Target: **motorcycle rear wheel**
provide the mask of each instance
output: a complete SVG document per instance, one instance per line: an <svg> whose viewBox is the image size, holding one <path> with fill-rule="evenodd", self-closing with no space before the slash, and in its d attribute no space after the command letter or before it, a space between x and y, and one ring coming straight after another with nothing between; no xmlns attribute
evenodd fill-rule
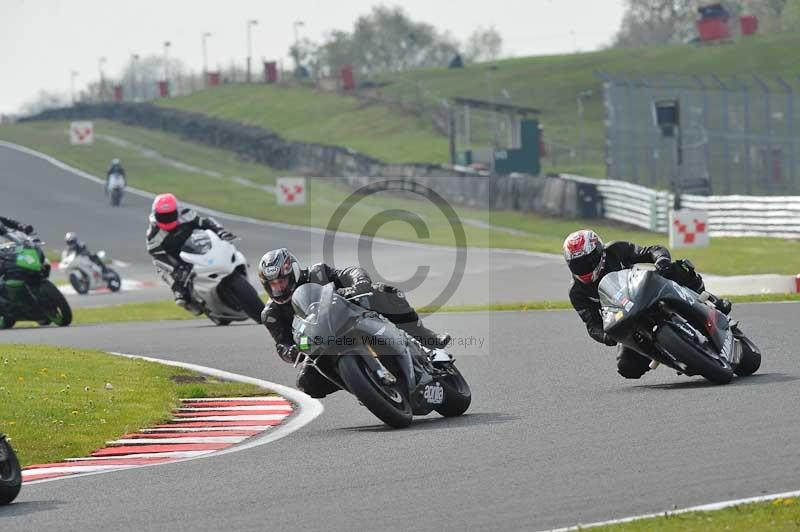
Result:
<svg viewBox="0 0 800 532"><path fill-rule="evenodd" d="M261 323L261 314L264 308L264 304L254 287L250 283L245 275L237 272L224 279L220 288L228 292L241 309L252 319L257 323Z"/></svg>
<svg viewBox="0 0 800 532"><path fill-rule="evenodd" d="M107 283L108 288L113 292L118 292L121 288L121 279L119 275L115 272L111 271L108 278Z"/></svg>
<svg viewBox="0 0 800 532"><path fill-rule="evenodd" d="M0 315L0 330L5 329L9 329L13 328L17 321L12 317Z"/></svg>
<svg viewBox="0 0 800 532"><path fill-rule="evenodd" d="M712 383L721 385L730 383L734 373L730 366L724 366L718 361L712 358L696 345L682 336L676 330L669 326L665 326L658 332L657 341L676 358L686 364L689 370L693 373L699 374Z"/></svg>
<svg viewBox="0 0 800 532"><path fill-rule="evenodd" d="M445 417L453 417L462 415L469 407L471 403L471 391L468 384L458 369L452 363L447 369L448 377L438 379L445 389L445 401L443 405L435 409L439 414Z"/></svg>
<svg viewBox="0 0 800 532"><path fill-rule="evenodd" d="M0 461L0 505L4 505L8 504L14 500L20 491L22 481L20 465L16 456L13 450L4 437L0 437L0 445L3 448L0 454L7 456L5 460Z"/></svg>
<svg viewBox="0 0 800 532"><path fill-rule="evenodd" d="M756 372L760 367L762 358L759 350L741 331L737 326L733 328L734 335L741 344L742 353L740 362L734 371L739 376L749 376Z"/></svg>
<svg viewBox="0 0 800 532"><path fill-rule="evenodd" d="M368 375L368 369L360 356L356 355L342 355L338 362L338 371L347 389L361 401L367 409L389 426L396 428L404 428L411 424L413 417L411 405L400 389L400 382L389 389L383 390L384 385L380 385ZM390 398L389 393L396 399Z"/></svg>

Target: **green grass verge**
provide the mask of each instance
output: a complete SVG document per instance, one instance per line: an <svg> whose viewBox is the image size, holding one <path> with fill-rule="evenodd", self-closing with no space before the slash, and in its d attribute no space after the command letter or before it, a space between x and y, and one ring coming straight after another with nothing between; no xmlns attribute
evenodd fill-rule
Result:
<svg viewBox="0 0 800 532"><path fill-rule="evenodd" d="M214 178L198 173L177 169L162 162L146 158L135 148L122 148L101 139L103 135L110 135L139 144L173 159L217 172L224 176L240 176L262 183L272 182L275 172L263 166L240 161L228 152L204 147L180 140L175 136L98 120L95 130L100 137L92 147L75 147L68 145L67 122L46 122L0 126L0 138L34 148L96 175L103 175L110 158L121 157L129 172L131 185L152 192L172 191L185 200L220 210L265 220L325 228L335 211L349 196L351 191L331 181L313 180L310 190L310 204L304 207L277 206L273 194L236 183L227 178ZM458 218L489 224L495 228L464 225L468 246L520 249L560 254L563 238L576 229L589 225L606 240L631 240L642 244L667 243L665 235L625 227L620 224L557 219L506 211L488 211L455 206ZM449 221L433 204L394 196L374 195L355 205L340 226L340 231L360 233L369 219L380 222L370 234L385 238L445 245L455 245ZM709 248L681 251L675 254L693 260L701 271L722 275L768 273L797 274L800 270L800 242L773 238L713 238ZM420 215L431 233L421 239L409 224L391 220L385 213L390 209L399 209ZM502 228L525 232L524 236L511 233Z"/></svg>
<svg viewBox="0 0 800 532"><path fill-rule="evenodd" d="M793 497L757 503L738 505L730 508L708 512L691 512L634 521L626 523L592 528L587 530L602 532L748 532L755 531L786 532L800 530L800 499Z"/></svg>
<svg viewBox="0 0 800 532"><path fill-rule="evenodd" d="M290 140L338 145L345 146L388 162L430 162L443 163L448 161L448 140L434 130L429 120L381 105L367 105L352 97L343 97L302 87L291 88L262 85L229 85L202 91L189 96L156 101L161 105L223 118L270 129Z"/></svg>
<svg viewBox="0 0 800 532"><path fill-rule="evenodd" d="M113 356L98 351L36 345L0 344L0 430L10 437L23 465L54 462L65 458L85 456L121 435L154 425L169 419L180 398L264 395L266 391L253 385L221 381L186 370L155 363Z"/></svg>
<svg viewBox="0 0 800 532"><path fill-rule="evenodd" d="M145 321L184 320L205 319L201 316L196 316L179 307L171 299L156 302L132 303L101 307L77 308L73 309L73 324L88 324ZM568 300L562 301L539 301L491 304L457 305L444 306L436 310L437 313L501 311L558 310L573 308ZM794 293L768 294L742 296L724 296L736 303L759 303L793 301L800 301L800 294ZM424 306L416 310L423 314L430 313L432 309ZM32 322L21 322L18 326L38 326Z"/></svg>

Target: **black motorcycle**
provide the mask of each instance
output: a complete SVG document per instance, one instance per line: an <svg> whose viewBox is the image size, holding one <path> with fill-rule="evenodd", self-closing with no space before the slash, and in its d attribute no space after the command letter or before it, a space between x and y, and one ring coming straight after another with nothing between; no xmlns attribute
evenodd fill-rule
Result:
<svg viewBox="0 0 800 532"><path fill-rule="evenodd" d="M651 270L635 268L608 273L599 283L599 293L605 332L618 342L653 360L651 368L664 364L685 375L700 375L715 384L728 384L735 374L741 376L751 375L759 369L762 355L756 345L743 334L737 322L720 312L703 296Z"/></svg>
<svg viewBox="0 0 800 532"><path fill-rule="evenodd" d="M20 464L12 448L6 439L5 435L0 433L0 505L5 505L11 503L16 497L20 491L22 480Z"/></svg>
<svg viewBox="0 0 800 532"><path fill-rule="evenodd" d="M471 392L469 386L449 356L441 362L432 362L426 349L380 314L366 309L351 301L357 298L346 299L337 294L333 284L321 285L309 283L301 286L293 293L292 304L294 309L293 334L301 353L297 363L309 365L334 384L351 393L376 416L389 426L399 428L409 426L414 415L426 415L434 410L444 416L459 416L467 410L471 402Z"/></svg>

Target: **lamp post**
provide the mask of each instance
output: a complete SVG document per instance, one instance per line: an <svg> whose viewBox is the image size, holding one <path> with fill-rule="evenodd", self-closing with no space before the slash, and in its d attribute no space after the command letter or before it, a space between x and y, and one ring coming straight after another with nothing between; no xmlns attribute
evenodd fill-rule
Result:
<svg viewBox="0 0 800 532"><path fill-rule="evenodd" d="M576 99L577 103L579 124L579 160L582 164L585 159L584 132L584 110L583 99L591 97L593 93L591 89L583 90L578 94Z"/></svg>
<svg viewBox="0 0 800 532"><path fill-rule="evenodd" d="M131 101L135 101L136 97L136 85L137 65L139 58L139 54L132 54L131 59Z"/></svg>
<svg viewBox="0 0 800 532"><path fill-rule="evenodd" d="M246 27L247 31L247 66L246 79L247 83L251 83L251 70L252 48L251 30L253 26L257 25L258 21L256 19L252 19L247 21Z"/></svg>
<svg viewBox="0 0 800 532"><path fill-rule="evenodd" d="M207 55L207 38L213 35L209 32L204 32L202 35L202 40L203 62L203 67L204 85L206 85L208 76Z"/></svg>
<svg viewBox="0 0 800 532"><path fill-rule="evenodd" d="M71 102L73 106L76 102L75 93L75 80L79 73L78 71L72 70L70 73L70 86Z"/></svg>
<svg viewBox="0 0 800 532"><path fill-rule="evenodd" d="M169 79L168 56L168 50L171 45L171 41L164 41L163 46L163 50L164 60L163 58L164 66L164 80L167 84L168 89L169 87Z"/></svg>
<svg viewBox="0 0 800 532"><path fill-rule="evenodd" d="M106 57L100 57L98 60L98 66L100 78L99 93L99 100L104 102L105 98L105 80L103 66L106 62Z"/></svg>
<svg viewBox="0 0 800 532"><path fill-rule="evenodd" d="M293 24L294 42L295 58L294 56L295 62L295 66L297 70L300 66L299 41L298 31L298 27L304 27L304 21L295 21Z"/></svg>

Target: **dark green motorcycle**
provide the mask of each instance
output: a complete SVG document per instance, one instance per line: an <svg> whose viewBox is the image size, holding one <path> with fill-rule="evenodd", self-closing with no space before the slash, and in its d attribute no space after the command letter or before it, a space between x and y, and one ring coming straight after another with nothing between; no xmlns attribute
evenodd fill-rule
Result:
<svg viewBox="0 0 800 532"><path fill-rule="evenodd" d="M10 242L0 245L0 329L7 329L13 327L17 321L35 321L42 325L54 324L60 326L68 326L72 320L72 311L65 297L49 279L50 267L42 250L43 241L15 231L9 231L5 236Z"/></svg>

